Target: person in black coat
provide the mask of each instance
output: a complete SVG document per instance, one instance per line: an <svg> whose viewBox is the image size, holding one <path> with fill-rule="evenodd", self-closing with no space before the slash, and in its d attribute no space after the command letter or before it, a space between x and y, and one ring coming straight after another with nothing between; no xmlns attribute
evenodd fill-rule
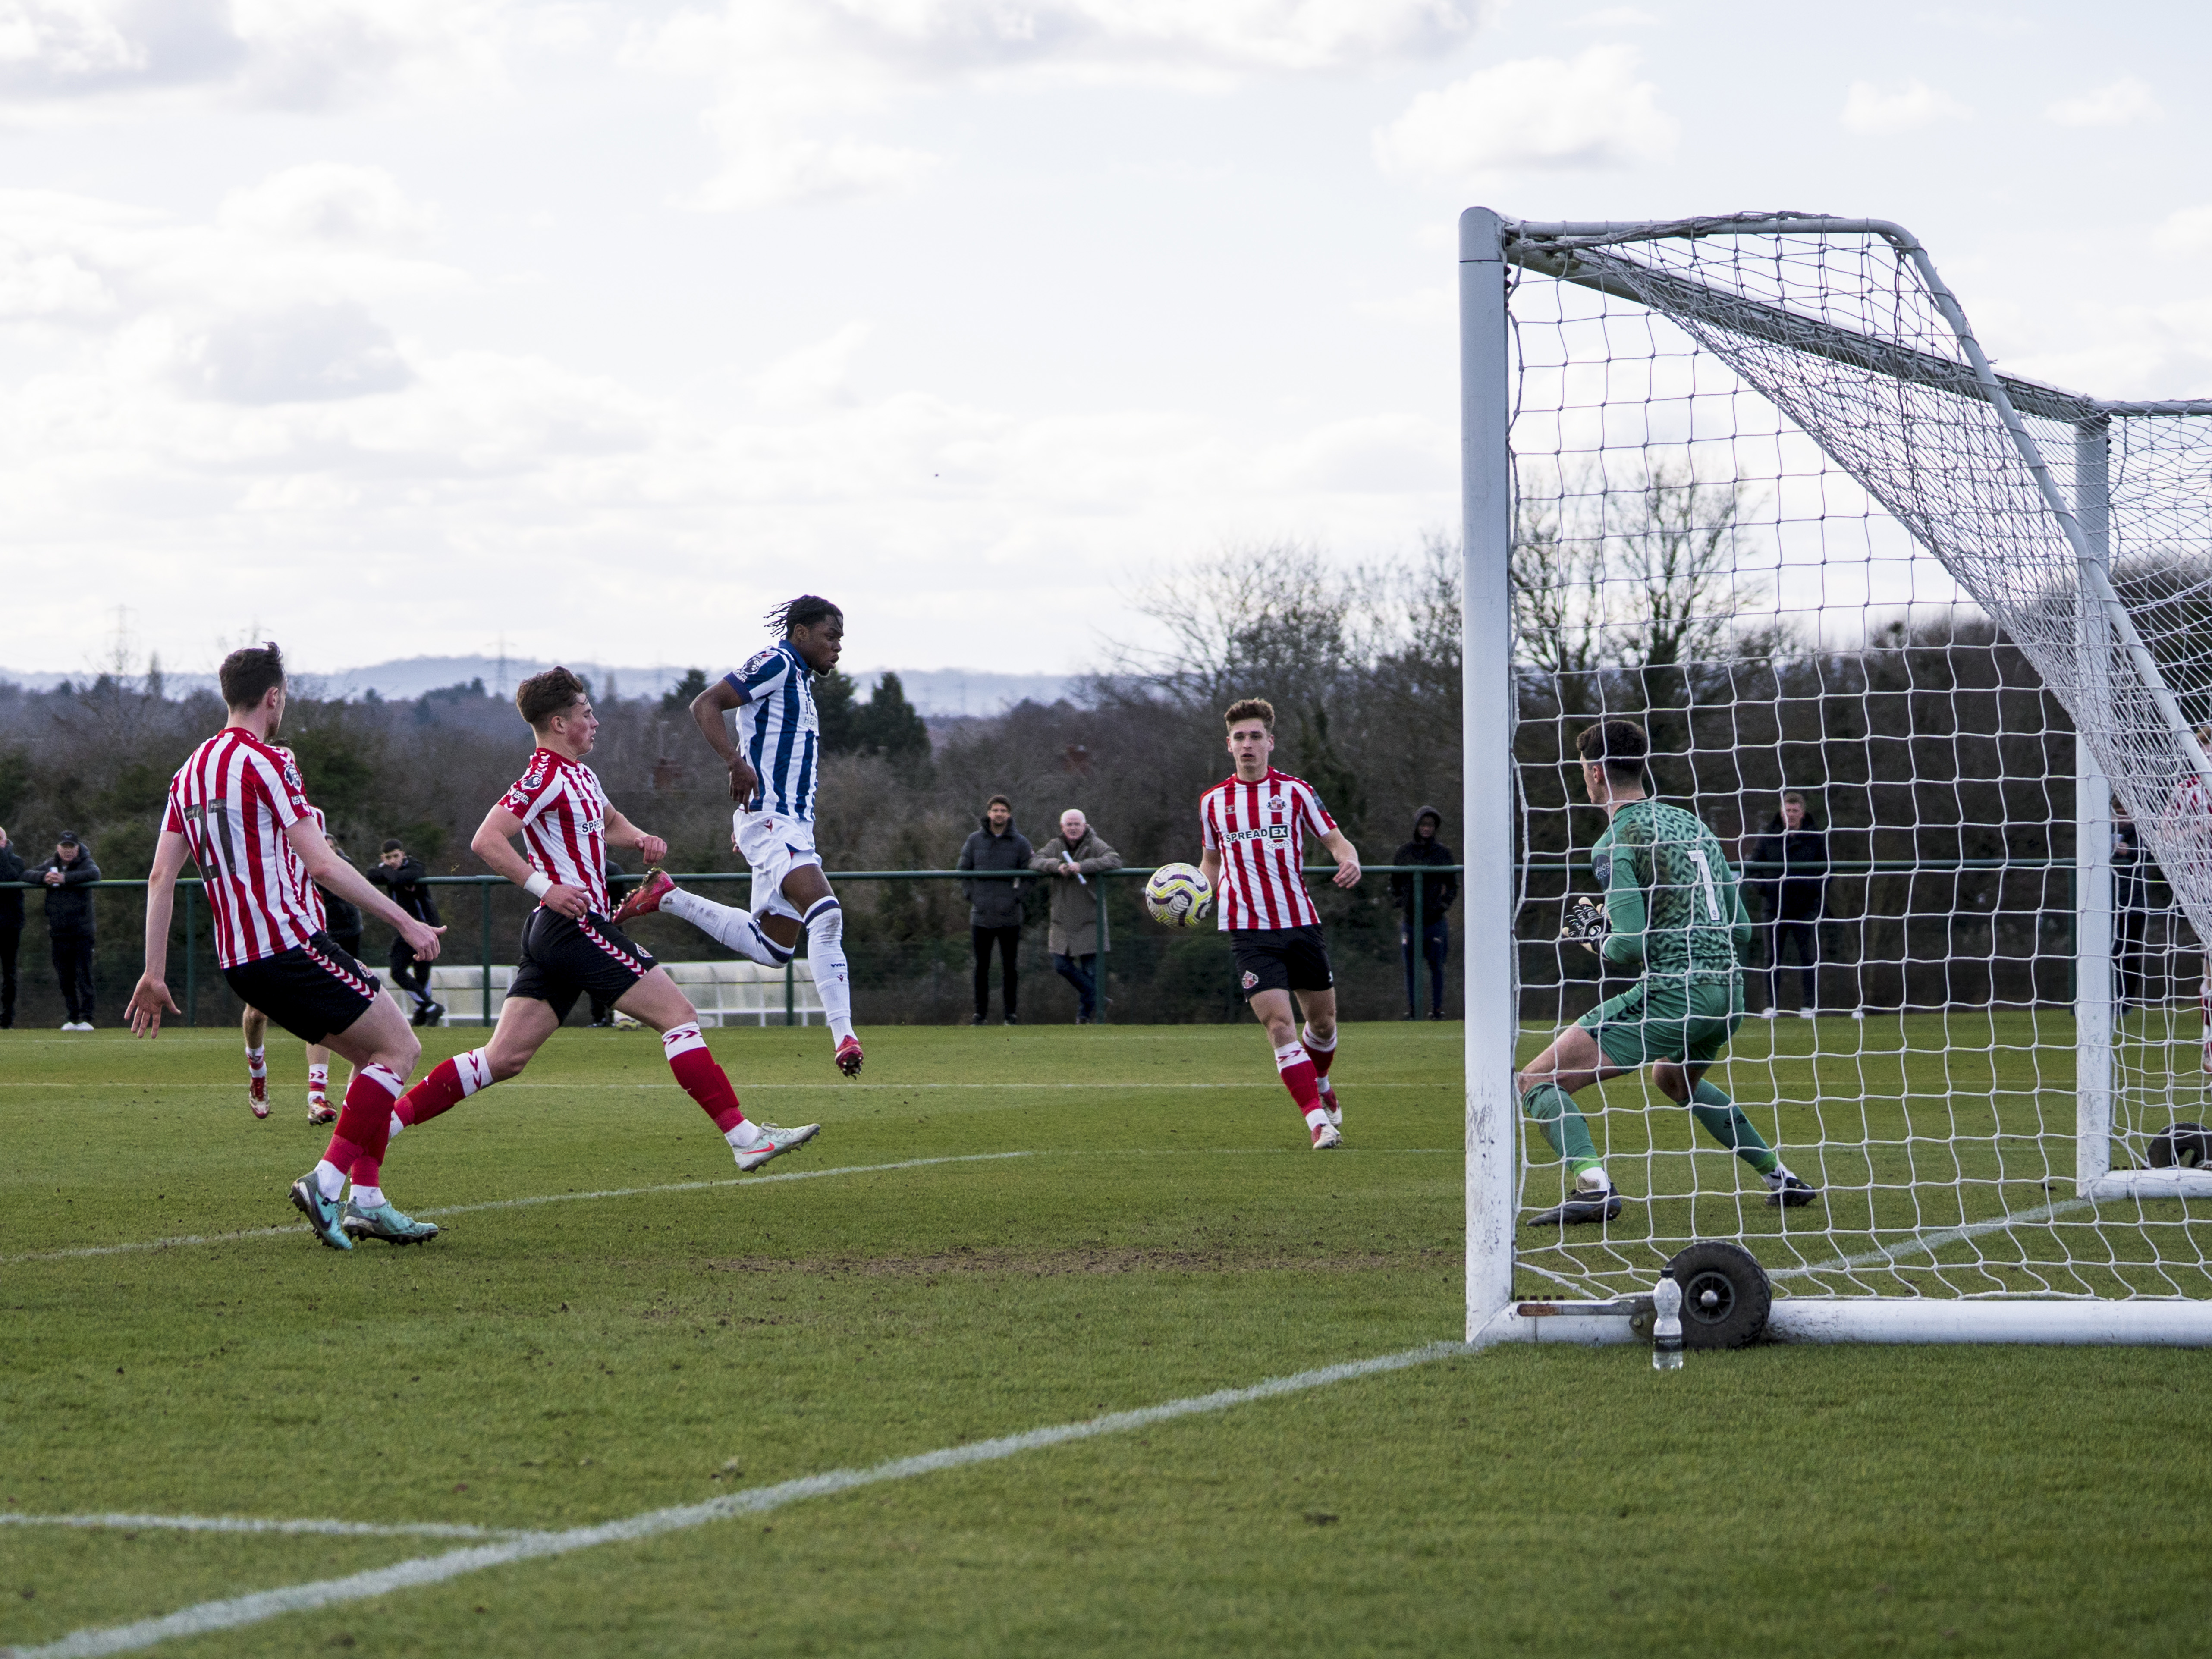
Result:
<svg viewBox="0 0 2212 1659"><path fill-rule="evenodd" d="M58 841L54 857L27 872L27 878L45 885L45 908L52 940L52 958L69 1014L63 1030L93 1030L94 933L93 886L100 878L99 868L75 831L64 831Z"/></svg>
<svg viewBox="0 0 2212 1659"><path fill-rule="evenodd" d="M363 872L370 882L390 891L393 902L405 913L433 927L441 924L430 890L424 883L427 867L406 854L403 842L395 838L384 842L379 864ZM435 1023L446 1011L428 995L429 965L416 962L412 948L395 933L387 962L395 984L417 1004L410 1023L418 1027Z"/></svg>
<svg viewBox="0 0 2212 1659"><path fill-rule="evenodd" d="M2112 942L2117 1003L2121 1010L2147 1002L2148 992L2145 951L2149 917L2148 886L2149 862L2143 855L2139 835L2125 806L2116 800L2112 810L2112 874L2114 894Z"/></svg>
<svg viewBox="0 0 2212 1659"><path fill-rule="evenodd" d="M0 885L0 1029L12 1028L17 996L17 962L24 917L22 889ZM13 851L6 831L0 828L0 884L23 882L25 868L21 858Z"/></svg>
<svg viewBox="0 0 2212 1659"><path fill-rule="evenodd" d="M1817 1008L1818 923L1824 915L1829 864L1826 833L1810 816L1803 795L1791 791L1783 795L1780 812L1754 843L1748 863L1754 866L1753 885L1765 909L1768 946L1768 1005L1759 1017L1772 1019L1778 1008L1784 949L1795 947L1801 981L1800 1018L1814 1018Z"/></svg>
<svg viewBox="0 0 2212 1659"><path fill-rule="evenodd" d="M1018 1023L1018 960L1023 918L1022 879L963 880L961 890L971 906L971 935L975 951L973 1024L982 1025L988 1018L990 960L994 946L1000 954L1004 1021L1009 1026ZM1005 795L991 796L978 829L967 836L956 866L962 870L1028 870L1035 854L1030 842L1013 827L1012 803Z"/></svg>
<svg viewBox="0 0 2212 1659"><path fill-rule="evenodd" d="M1391 895L1401 911L1401 948L1405 967L1407 1019L1417 1018L1417 956L1428 965L1430 982L1430 1019L1443 1018L1445 965L1449 956L1449 931L1446 913L1460 890L1456 876L1448 871L1435 874L1400 873L1391 876ZM1441 815L1437 808L1424 805L1418 810L1412 839L1400 848L1393 861L1399 865L1452 865L1457 862L1451 848L1440 841ZM1414 940L1414 881L1420 881L1420 939Z"/></svg>

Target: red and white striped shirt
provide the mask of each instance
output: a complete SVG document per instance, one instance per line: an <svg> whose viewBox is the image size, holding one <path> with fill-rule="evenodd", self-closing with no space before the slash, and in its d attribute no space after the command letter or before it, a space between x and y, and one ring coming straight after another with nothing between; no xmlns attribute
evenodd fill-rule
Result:
<svg viewBox="0 0 2212 1659"><path fill-rule="evenodd" d="M1221 855L1219 927L1222 930L1278 929L1319 924L1320 917L1301 876L1305 835L1326 836L1337 829L1313 788L1304 781L1270 768L1263 781L1249 783L1232 776L1205 793L1200 806L1203 847Z"/></svg>
<svg viewBox="0 0 2212 1659"><path fill-rule="evenodd" d="M284 830L313 811L305 798L300 773L290 759L240 727L227 727L197 748L171 781L163 828L185 836L202 876L214 921L217 961L224 969L243 965L303 945L322 925L319 904L311 909L302 895L311 884Z"/></svg>
<svg viewBox="0 0 2212 1659"><path fill-rule="evenodd" d="M535 750L526 771L506 793L501 803L521 820L527 856L532 868L557 884L572 887L587 895L591 913L605 917L610 909L605 883L606 858L605 824L610 805L601 786L592 769L542 747Z"/></svg>
<svg viewBox="0 0 2212 1659"><path fill-rule="evenodd" d="M308 875L303 860L299 866L299 895L305 908L312 918L313 932L324 932L327 927L327 915L320 890ZM327 838L327 820L323 810L310 804L307 809L307 816L312 817L319 833Z"/></svg>

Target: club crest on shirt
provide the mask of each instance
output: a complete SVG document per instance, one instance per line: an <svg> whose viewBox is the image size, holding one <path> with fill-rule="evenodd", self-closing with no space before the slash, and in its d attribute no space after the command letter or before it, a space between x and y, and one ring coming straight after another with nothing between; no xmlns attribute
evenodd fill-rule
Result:
<svg viewBox="0 0 2212 1659"><path fill-rule="evenodd" d="M749 678L764 668L775 659L779 653L772 647L757 653L746 661L740 671L740 678Z"/></svg>
<svg viewBox="0 0 2212 1659"><path fill-rule="evenodd" d="M1591 867L1594 878L1601 887L1609 887L1612 856L1609 851L1596 854L1593 856Z"/></svg>
<svg viewBox="0 0 2212 1659"><path fill-rule="evenodd" d="M1256 988L1259 982L1259 976L1255 970L1247 969L1242 975L1242 988L1248 992Z"/></svg>
<svg viewBox="0 0 2212 1659"><path fill-rule="evenodd" d="M1287 804L1285 799L1279 795L1267 797L1264 803L1265 809L1270 811L1279 811L1285 810Z"/></svg>

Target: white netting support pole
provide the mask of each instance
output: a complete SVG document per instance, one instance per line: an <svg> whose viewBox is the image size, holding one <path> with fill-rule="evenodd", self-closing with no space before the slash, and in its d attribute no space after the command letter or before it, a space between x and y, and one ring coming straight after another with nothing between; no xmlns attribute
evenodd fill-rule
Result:
<svg viewBox="0 0 2212 1659"><path fill-rule="evenodd" d="M2075 738L2075 992L2076 1070L2075 1180L2083 1190L2110 1173L2114 1077L2113 913L2112 787L2087 741L2078 734L2096 720L2110 720L2112 641L2108 611L2092 597L2109 586L2110 532L2109 421L2100 419L2077 425L2075 440L2075 509L2084 564L2078 610L2083 673Z"/></svg>
<svg viewBox="0 0 2212 1659"><path fill-rule="evenodd" d="M1465 1012L1466 1315L1469 1341L1511 1306L1517 1104L1511 1089L1518 1021L1515 934L1512 736L1515 720L1509 579L1513 525L1505 268L1498 214L1470 208L1460 218L1460 264L1463 508L1463 717Z"/></svg>

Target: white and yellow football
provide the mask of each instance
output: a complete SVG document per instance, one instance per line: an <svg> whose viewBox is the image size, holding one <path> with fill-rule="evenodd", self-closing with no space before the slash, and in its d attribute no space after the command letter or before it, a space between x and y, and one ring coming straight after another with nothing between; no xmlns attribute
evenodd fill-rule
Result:
<svg viewBox="0 0 2212 1659"><path fill-rule="evenodd" d="M1213 888L1197 866L1186 863L1171 863L1157 869L1145 884L1144 897L1146 911L1155 921L1171 927L1186 928L1196 926L1212 913L1215 896Z"/></svg>

